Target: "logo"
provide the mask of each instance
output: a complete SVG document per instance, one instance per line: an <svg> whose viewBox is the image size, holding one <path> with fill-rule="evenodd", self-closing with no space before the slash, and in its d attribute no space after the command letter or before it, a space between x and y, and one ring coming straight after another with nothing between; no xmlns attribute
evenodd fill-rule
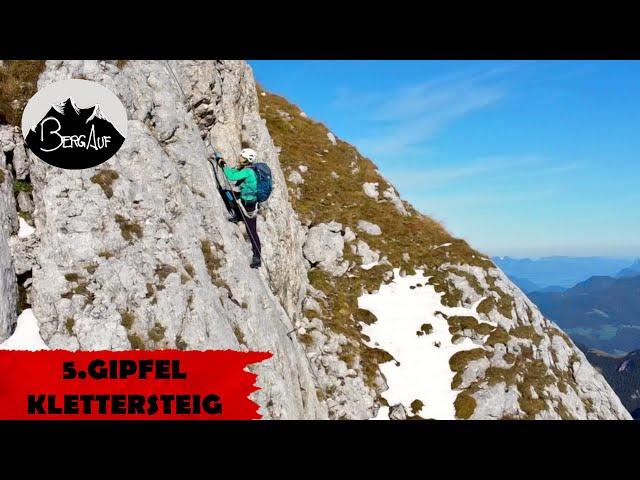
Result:
<svg viewBox="0 0 640 480"><path fill-rule="evenodd" d="M31 151L44 161L53 166L66 169L82 169L94 167L101 164L113 156L120 148L125 140L127 132L127 116L125 108L115 94L103 86L95 82L78 79L72 79L56 82L37 92L29 101L25 108L22 118L22 131L27 145Z"/></svg>

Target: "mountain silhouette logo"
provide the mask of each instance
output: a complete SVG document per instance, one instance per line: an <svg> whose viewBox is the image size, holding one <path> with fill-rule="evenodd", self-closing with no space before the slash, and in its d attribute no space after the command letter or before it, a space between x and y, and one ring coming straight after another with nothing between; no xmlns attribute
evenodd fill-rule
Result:
<svg viewBox="0 0 640 480"><path fill-rule="evenodd" d="M116 95L99 83L80 79L71 79L56 82L38 91L30 100L25 108L22 118L22 131L28 148L41 159L52 166L67 169L80 169L91 168L103 163L116 154L125 141L127 130L127 116L125 108Z"/></svg>

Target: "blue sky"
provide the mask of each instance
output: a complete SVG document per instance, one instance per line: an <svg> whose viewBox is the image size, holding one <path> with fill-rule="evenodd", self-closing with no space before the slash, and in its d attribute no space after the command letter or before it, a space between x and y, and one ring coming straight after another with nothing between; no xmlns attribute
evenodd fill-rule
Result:
<svg viewBox="0 0 640 480"><path fill-rule="evenodd" d="M356 146L362 153L372 159L405 198L423 212L442 222L453 234L468 239L472 245L489 254L519 256L576 255L640 256L640 61L250 61L257 80L268 90L285 96L312 117L326 124L338 137Z"/></svg>

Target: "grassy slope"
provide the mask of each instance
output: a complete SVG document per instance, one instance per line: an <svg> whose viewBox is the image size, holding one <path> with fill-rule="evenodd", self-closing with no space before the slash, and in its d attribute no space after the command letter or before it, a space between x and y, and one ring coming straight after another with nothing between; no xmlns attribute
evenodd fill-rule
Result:
<svg viewBox="0 0 640 480"><path fill-rule="evenodd" d="M330 143L325 126L300 115L300 109L282 97L259 90L260 108L275 144L281 148L280 160L286 177L290 171L304 164L309 170L303 174L304 184L289 186L293 189L299 187L302 192L299 199L292 195L291 201L302 222L311 225L334 220L354 230L373 249L378 250L394 265L412 274L414 267L424 268L438 291L445 292L444 302L452 306L457 305L460 293L446 279L440 267L445 263L475 265L486 267L494 266L485 256L475 251L462 239L453 238L440 224L416 211L410 204L404 203L411 216L399 215L392 203L376 201L363 193L362 185L366 182L379 182L378 192L382 192L390 186L377 172L376 166L368 159L361 156L353 146L339 140L335 146ZM308 275L312 285L328 294L329 304L322 319L326 326L353 339L355 344L342 355L348 363L356 361L359 355L364 361L364 369L370 383L377 369L377 360L385 360L385 355L367 348L360 342L358 320L367 321L371 315L357 308L357 299L365 288L369 291L377 289L382 282L384 273L389 270L389 266L377 266L367 271L355 267L342 277L334 278L318 269L311 270ZM382 235L373 237L355 229L360 218L375 223L381 227ZM349 248L345 246L345 258L360 264ZM433 249L445 243L452 243L449 248ZM409 262L403 260L403 253L409 253ZM332 171L339 175L337 179L332 176ZM352 174L354 166L360 170Z"/></svg>
<svg viewBox="0 0 640 480"><path fill-rule="evenodd" d="M4 62L0 69L0 124L4 123L19 126L24 108L29 99L34 95L37 90L37 80L45 65L45 61L39 60L17 61L9 60Z"/></svg>

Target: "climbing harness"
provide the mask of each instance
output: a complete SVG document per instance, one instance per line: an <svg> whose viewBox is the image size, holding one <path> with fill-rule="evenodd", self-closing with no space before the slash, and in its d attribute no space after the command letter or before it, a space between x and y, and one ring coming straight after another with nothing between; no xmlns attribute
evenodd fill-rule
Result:
<svg viewBox="0 0 640 480"><path fill-rule="evenodd" d="M241 200L238 200L236 197L236 202L238 205L243 215L247 218L251 219L256 218L258 213L259 204L260 203L256 202L255 208L252 212L248 212L245 207Z"/></svg>

